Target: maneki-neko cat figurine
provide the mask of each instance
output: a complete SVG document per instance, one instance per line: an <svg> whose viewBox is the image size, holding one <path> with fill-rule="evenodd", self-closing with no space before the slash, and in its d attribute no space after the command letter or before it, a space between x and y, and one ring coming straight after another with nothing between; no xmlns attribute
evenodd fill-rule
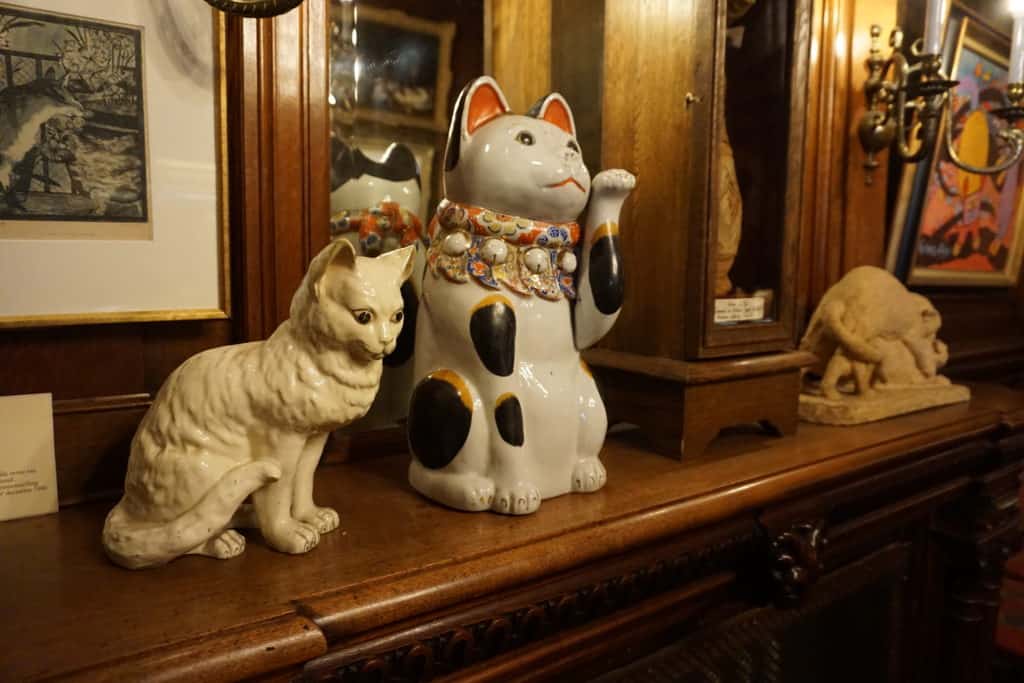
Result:
<svg viewBox="0 0 1024 683"><path fill-rule="evenodd" d="M598 458L608 425L604 405L580 352L602 338L616 321L622 302L624 281L617 234L620 208L636 182L625 170L606 170L592 180L581 155L570 105L557 93L544 97L525 115L512 114L496 81L481 76L460 94L451 124L445 158L445 196L427 230L429 243L417 329L414 360L417 383L410 402L408 432L412 455L408 479L425 496L456 509L521 514L536 512L542 500L570 492L593 492L605 485L607 472ZM589 201L585 232L575 221Z"/></svg>
<svg viewBox="0 0 1024 683"><path fill-rule="evenodd" d="M106 518L101 541L113 562L132 569L161 565L187 553L225 559L242 554L246 544L239 528L257 528L269 546L285 553L306 553L318 544L322 535L339 527L339 516L333 509L313 504L313 478L329 432L365 415L377 392L384 357L393 351L405 317L400 289L413 270L412 246L373 258L360 257L346 240L329 243L313 260L291 303L290 315L267 340L209 349L189 358L167 378L138 428L131 445L124 496Z"/></svg>

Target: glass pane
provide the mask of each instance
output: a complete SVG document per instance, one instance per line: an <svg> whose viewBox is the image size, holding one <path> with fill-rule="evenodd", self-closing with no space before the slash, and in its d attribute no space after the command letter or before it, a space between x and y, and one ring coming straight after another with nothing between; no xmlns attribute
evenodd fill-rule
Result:
<svg viewBox="0 0 1024 683"><path fill-rule="evenodd" d="M718 122L720 134L718 149L719 175L717 258L713 262L717 324L774 320L781 277L787 186L789 182L800 183L800 178L788 178L787 146L789 141L790 77L793 4L790 0L729 0L728 5L728 27L724 73L726 89L724 115Z"/></svg>
<svg viewBox="0 0 1024 683"><path fill-rule="evenodd" d="M484 71L484 0L454 0L446 2L427 0L332 0L330 35L331 172L330 205L332 238L349 240L361 255L371 256L409 244L418 244L417 270L403 290L407 317L396 351L386 358L380 393L366 418L356 423L357 430L385 428L404 418L412 380L411 334L415 326L416 299L422 275L423 253L420 236L441 196L442 166L448 118L461 87Z"/></svg>

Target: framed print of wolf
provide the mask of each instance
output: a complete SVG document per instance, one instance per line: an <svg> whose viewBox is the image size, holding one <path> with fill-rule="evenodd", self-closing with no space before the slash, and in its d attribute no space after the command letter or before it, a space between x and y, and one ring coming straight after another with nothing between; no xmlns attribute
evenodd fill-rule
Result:
<svg viewBox="0 0 1024 683"><path fill-rule="evenodd" d="M5 121L0 134L0 238L38 239L81 238L116 239L147 239L151 238L143 77L143 36L140 28L0 4L0 109Z"/></svg>
<svg viewBox="0 0 1024 683"><path fill-rule="evenodd" d="M205 4L158 0L130 4L115 0L0 0L0 327L164 320L226 318L230 309L227 242L225 17Z"/></svg>

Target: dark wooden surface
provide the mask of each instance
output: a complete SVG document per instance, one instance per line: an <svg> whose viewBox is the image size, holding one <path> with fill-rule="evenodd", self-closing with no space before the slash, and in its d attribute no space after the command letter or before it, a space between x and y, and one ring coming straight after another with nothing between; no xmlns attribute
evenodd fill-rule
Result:
<svg viewBox="0 0 1024 683"><path fill-rule="evenodd" d="M759 510L830 486L915 464L924 452L953 448L997 433L1024 413L1024 397L994 386L978 386L972 402L851 429L801 425L794 437L774 438L739 433L717 441L703 456L680 462L651 453L638 433L610 437L603 456L610 484L594 495L569 495L544 502L538 514L521 518L448 511L417 496L405 482L406 455L399 454L324 468L317 476L317 502L337 507L343 524L308 555L293 557L271 552L254 536L242 557L228 562L188 556L154 571L130 572L113 566L102 554L98 536L109 503L85 504L48 516L0 524L0 581L10 589L0 593L2 651L0 668L15 680L70 673L127 680L159 668L165 678L187 678L205 670L216 680L298 666L335 643L357 642L392 624L407 622L578 570L643 552L643 548L691 534L690 546L705 547L700 530L755 514ZM868 498L875 485L847 495L849 500Z"/></svg>

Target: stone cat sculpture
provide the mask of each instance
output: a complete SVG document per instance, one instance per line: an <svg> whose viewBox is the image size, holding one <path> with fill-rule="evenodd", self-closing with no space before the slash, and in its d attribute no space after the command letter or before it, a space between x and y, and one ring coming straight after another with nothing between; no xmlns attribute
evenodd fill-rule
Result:
<svg viewBox="0 0 1024 683"><path fill-rule="evenodd" d="M367 414L358 424L359 431L390 427L406 416L413 383L413 343L424 260L421 238L422 228L420 217L422 197L419 165L412 151L402 143L391 143L378 159L372 158L361 149L335 139L332 143L332 191L330 195L332 238L349 240L361 256L373 256L412 244L416 249L413 274L402 287L406 323L398 339L395 351L384 359L384 368L377 397Z"/></svg>
<svg viewBox="0 0 1024 683"><path fill-rule="evenodd" d="M636 179L624 170L603 171L592 182L579 150L571 108L559 94L546 95L525 116L510 114L503 94L494 79L482 76L469 85L459 97L451 125L445 159L445 198L428 230L430 244L417 325L414 361L417 384L410 402L408 429L412 458L409 481L421 494L456 509L517 514L534 513L543 499L567 493L596 491L606 483L606 472L598 457L607 426L605 410L592 377L578 354L604 336L616 320L623 299L623 276L617 238L619 212ZM586 231L582 238L576 220L590 198ZM577 249L583 258L577 272Z"/></svg>
<svg viewBox="0 0 1024 683"><path fill-rule="evenodd" d="M883 350L878 346L882 341L897 341L906 349L924 377L935 377L937 369L936 335L941 325L940 315L928 299L919 294L908 291L901 282L885 270L870 266L861 266L850 271L826 293L812 318L799 348L815 353L820 362L814 373L822 375L821 386L824 394L832 399L837 396L836 384L839 377L849 374L847 367L849 363L859 393L868 393L875 370L883 361ZM834 357L837 363L830 368Z"/></svg>
<svg viewBox="0 0 1024 683"><path fill-rule="evenodd" d="M192 356L169 376L143 419L132 442L123 498L107 516L101 540L112 561L132 569L162 564L188 553L228 559L243 552L246 540L235 528L258 527L269 546L281 552L303 553L318 545L320 537L340 524L336 511L313 504L313 478L328 432L361 417L373 401L381 374L382 358L393 350L404 320L400 287L412 271L413 249L409 247L374 258L358 257L348 241L334 241L316 256L291 302L290 315L267 340L216 348ZM251 494L252 505L242 505Z"/></svg>
<svg viewBox="0 0 1024 683"><path fill-rule="evenodd" d="M937 372L949 359L948 347L937 337L942 318L928 299L910 291L891 274L879 268L863 266L852 270L826 292L812 318L799 348L814 353L819 361L804 373L799 410L802 419L825 424L858 424L937 406L969 400L970 392L966 387L954 385Z"/></svg>

